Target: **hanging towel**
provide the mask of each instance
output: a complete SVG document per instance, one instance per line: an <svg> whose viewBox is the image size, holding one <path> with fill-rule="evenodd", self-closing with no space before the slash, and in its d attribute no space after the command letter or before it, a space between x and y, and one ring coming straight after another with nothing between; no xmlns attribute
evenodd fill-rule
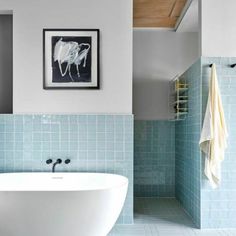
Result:
<svg viewBox="0 0 236 236"><path fill-rule="evenodd" d="M205 154L205 173L213 189L219 186L221 178L221 163L224 159L224 152L227 146L227 136L228 136L224 113L218 84L215 64L212 65L211 74L207 106L204 119L201 135L200 142L199 141L200 148Z"/></svg>

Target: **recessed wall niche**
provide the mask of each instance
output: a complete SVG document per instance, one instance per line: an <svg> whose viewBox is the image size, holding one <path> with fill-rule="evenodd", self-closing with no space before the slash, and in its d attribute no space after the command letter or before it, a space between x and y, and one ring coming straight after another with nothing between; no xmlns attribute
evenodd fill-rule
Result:
<svg viewBox="0 0 236 236"><path fill-rule="evenodd" d="M7 12L1 12L0 10L0 114L11 113L13 112L13 58L13 16Z"/></svg>

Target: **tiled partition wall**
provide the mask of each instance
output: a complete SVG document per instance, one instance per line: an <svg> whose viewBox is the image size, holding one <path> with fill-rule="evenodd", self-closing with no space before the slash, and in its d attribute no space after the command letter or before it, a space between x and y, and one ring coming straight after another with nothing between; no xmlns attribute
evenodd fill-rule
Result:
<svg viewBox="0 0 236 236"><path fill-rule="evenodd" d="M174 140L175 134L175 123L168 121L140 121L136 120L134 123L135 130L134 132L135 136L134 145L134 185L135 197L175 197L175 144Z"/></svg>
<svg viewBox="0 0 236 236"><path fill-rule="evenodd" d="M236 63L236 58L209 58L203 57L196 63L183 75L187 78L189 85L189 112L186 120L182 121L176 122L175 136L176 158L176 197L182 204L186 210L191 216L198 227L205 228L236 228L236 161L235 157L236 153L236 127L235 123L236 117L236 69L230 67L230 64ZM222 98L229 135L228 142L228 147L226 151L225 158L222 164L222 181L219 189L212 189L209 184L204 174L204 155L200 152L198 144L207 101L210 75L211 70L209 64L216 63L218 79Z"/></svg>
<svg viewBox="0 0 236 236"><path fill-rule="evenodd" d="M129 188L127 197L123 211L117 223L133 223L133 115L0 115L0 172L24 172L51 171L51 165L46 165L45 161L49 158L55 159L60 158L70 158L72 162L68 165L57 165L57 171L70 171L99 172L114 173L123 175L128 177L129 181Z"/></svg>
<svg viewBox="0 0 236 236"><path fill-rule="evenodd" d="M189 102L188 104L189 110L185 120L175 122L175 139L176 167L175 171L176 175L176 197L180 202L185 209L192 218L197 227L200 227L200 189L201 167L201 160L200 155L201 155L198 144L199 142L201 123L201 61L199 60L189 68L182 76L182 77L186 78L189 85L189 89L188 94Z"/></svg>
<svg viewBox="0 0 236 236"><path fill-rule="evenodd" d="M225 228L232 227L236 228L236 68L230 68L230 64L236 63L236 58L202 58L202 77L203 81L202 85L203 97L202 109L203 111L202 115L204 116L208 92L208 88L210 75L210 68L207 66L212 63L216 63L219 85L221 92L225 115L229 133L228 142L228 147L226 151L225 159L222 165L222 182L220 187L214 190L210 187L204 175L202 176L201 207L202 228Z"/></svg>

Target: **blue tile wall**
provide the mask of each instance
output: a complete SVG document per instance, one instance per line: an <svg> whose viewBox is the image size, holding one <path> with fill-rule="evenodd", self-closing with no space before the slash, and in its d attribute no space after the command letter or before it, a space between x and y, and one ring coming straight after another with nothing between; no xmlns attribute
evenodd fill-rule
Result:
<svg viewBox="0 0 236 236"><path fill-rule="evenodd" d="M166 121L140 121L136 120L134 123L134 132L135 136L134 143L134 193L135 197L175 197L175 144L174 140L175 134L175 126L174 122Z"/></svg>
<svg viewBox="0 0 236 236"><path fill-rule="evenodd" d="M201 163L201 155L198 143L199 141L201 126L201 61L199 60L189 68L181 77L185 78L189 86L188 95L188 114L185 120L175 122L175 151L176 159L175 163L176 183L176 197L193 220L197 227L200 227L200 212L201 208L200 203Z"/></svg>
<svg viewBox="0 0 236 236"><path fill-rule="evenodd" d="M220 58L204 57L202 60L202 103L203 117L205 112L208 92L210 73L209 64L216 63L219 86L221 91L222 100L229 134L228 143L228 147L225 154L225 159L222 164L222 182L220 187L214 190L210 187L203 173L203 167L202 170L202 185L201 198L202 206L201 208L202 228L236 228L236 157L235 159L236 151L236 76L236 70L229 67L229 65L236 62L236 58Z"/></svg>
<svg viewBox="0 0 236 236"><path fill-rule="evenodd" d="M115 173L127 176L129 180L129 188L127 197L123 211L117 223L133 223L133 115L0 115L0 172L32 172L51 171L51 166L46 165L45 162L49 157L54 159L59 158L71 158L71 164L57 166L57 171L75 171Z"/></svg>
<svg viewBox="0 0 236 236"><path fill-rule="evenodd" d="M236 169L235 171L236 162L235 156L236 152L236 127L235 123L236 113L236 70L231 68L230 64L236 63L236 58L223 58L203 57L195 63L184 75L187 79L189 84L189 113L185 121L176 122L175 136L176 158L176 196L186 210L191 216L198 227L205 228L236 228ZM225 115L229 133L228 143L228 147L225 154L225 159L222 165L222 182L220 188L212 190L204 174L204 155L200 152L198 143L200 138L200 133L205 112L208 94L210 74L211 70L208 66L216 62L218 79L224 108Z"/></svg>

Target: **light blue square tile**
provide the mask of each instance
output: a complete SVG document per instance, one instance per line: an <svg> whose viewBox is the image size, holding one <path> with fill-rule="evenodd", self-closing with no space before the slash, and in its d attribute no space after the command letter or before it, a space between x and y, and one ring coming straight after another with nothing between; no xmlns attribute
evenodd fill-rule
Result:
<svg viewBox="0 0 236 236"><path fill-rule="evenodd" d="M106 156L106 160L111 161L113 161L115 158L115 153L111 151L107 151L105 155Z"/></svg>
<svg viewBox="0 0 236 236"><path fill-rule="evenodd" d="M78 149L81 150L87 150L88 146L88 143L85 141L81 142L79 142Z"/></svg>
<svg viewBox="0 0 236 236"><path fill-rule="evenodd" d="M106 155L105 151L97 151L97 160L102 161L102 160L106 160Z"/></svg>
<svg viewBox="0 0 236 236"><path fill-rule="evenodd" d="M88 150L93 150L93 151L97 149L97 142L92 140L93 141L89 141L87 145Z"/></svg>
<svg viewBox="0 0 236 236"><path fill-rule="evenodd" d="M66 149L68 152L69 148L69 142L64 142L60 143L61 150L65 151Z"/></svg>
<svg viewBox="0 0 236 236"><path fill-rule="evenodd" d="M0 133L6 132L5 131L5 124L1 123L0 124Z"/></svg>

